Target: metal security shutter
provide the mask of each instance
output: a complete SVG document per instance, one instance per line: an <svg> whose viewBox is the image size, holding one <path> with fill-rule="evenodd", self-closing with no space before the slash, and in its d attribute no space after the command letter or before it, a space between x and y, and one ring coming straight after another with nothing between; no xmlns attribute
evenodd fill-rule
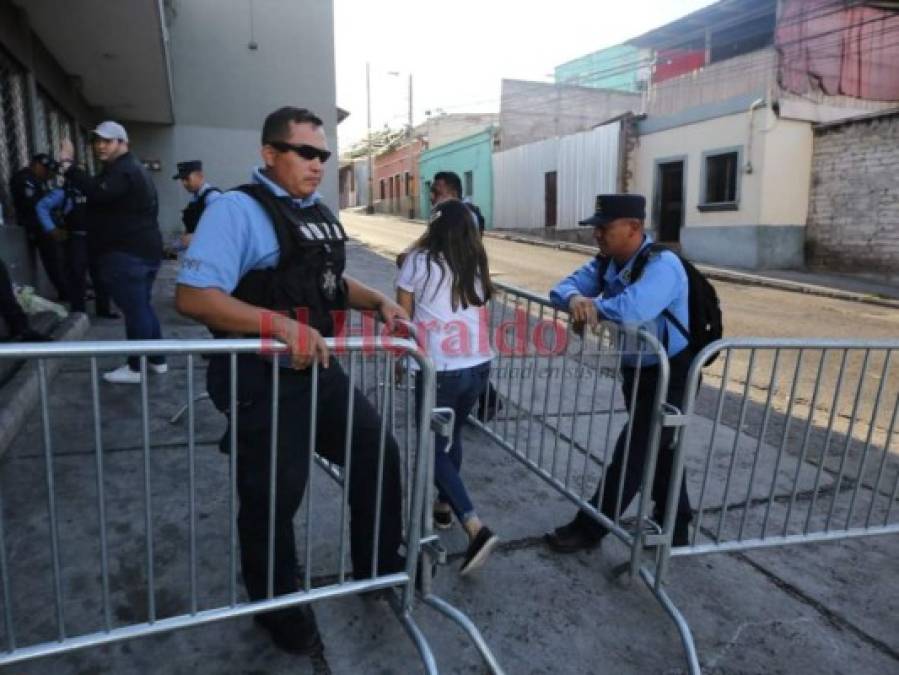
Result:
<svg viewBox="0 0 899 675"><path fill-rule="evenodd" d="M14 218L12 203L9 191L9 181L13 173L28 164L30 143L27 120L27 106L25 92L25 70L0 49L0 206L3 222L10 223Z"/></svg>

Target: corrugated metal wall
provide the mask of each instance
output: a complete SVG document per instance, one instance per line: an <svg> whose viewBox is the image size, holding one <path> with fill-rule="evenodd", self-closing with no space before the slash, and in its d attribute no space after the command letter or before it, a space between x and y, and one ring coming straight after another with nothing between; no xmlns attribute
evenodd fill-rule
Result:
<svg viewBox="0 0 899 675"><path fill-rule="evenodd" d="M577 227L577 221L592 213L596 194L616 191L619 155L620 122L613 122L588 131L531 143L498 153L493 155L494 183L494 222L496 228L543 228L546 221L545 173L557 171L557 228L562 229Z"/></svg>
<svg viewBox="0 0 899 675"><path fill-rule="evenodd" d="M577 227L577 222L593 213L596 194L617 192L617 184L619 153L620 122L614 122L591 130L559 139L557 228L568 228Z"/></svg>

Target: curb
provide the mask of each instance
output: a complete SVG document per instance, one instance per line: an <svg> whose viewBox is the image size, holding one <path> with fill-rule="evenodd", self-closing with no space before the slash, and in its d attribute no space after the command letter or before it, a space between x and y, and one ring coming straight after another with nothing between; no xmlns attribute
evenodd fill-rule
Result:
<svg viewBox="0 0 899 675"><path fill-rule="evenodd" d="M710 279L746 285L751 285L829 298L862 303L895 309L899 309L899 301L872 295L837 289L829 287L781 279L745 272L741 272L700 264L695 266ZM569 242L549 241L513 234L506 234L487 231L485 235L492 238L545 247L594 256L596 251L595 247Z"/></svg>
<svg viewBox="0 0 899 675"><path fill-rule="evenodd" d="M0 458L3 457L40 398L39 380L37 368L25 366L18 370L0 391ZM56 341L71 341L78 340L84 336L91 326L86 314L75 313L68 316L53 332L53 336ZM62 359L47 359L48 382L52 381L62 365Z"/></svg>

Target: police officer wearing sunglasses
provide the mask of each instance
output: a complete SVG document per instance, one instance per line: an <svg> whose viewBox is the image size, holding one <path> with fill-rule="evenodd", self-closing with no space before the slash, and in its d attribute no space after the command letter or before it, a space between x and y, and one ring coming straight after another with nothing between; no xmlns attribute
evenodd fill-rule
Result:
<svg viewBox="0 0 899 675"><path fill-rule="evenodd" d="M407 315L394 301L344 274L346 233L317 192L329 154L321 119L306 109L286 107L269 114L263 126L261 155L264 165L253 169L251 182L223 194L206 208L182 263L175 296L178 311L205 324L218 336L258 336L268 320L274 336L287 345L290 353L279 369L275 526L274 595L283 595L298 591L293 519L303 499L308 470L312 388L311 363L319 362L316 453L342 465L346 432L352 432L350 481L351 551L354 578L370 577L374 544L380 416L359 390L355 394L351 430L347 429L349 381L339 364L330 358L324 338L335 334L333 313L352 308L377 311L388 324ZM237 481L240 504L238 527L244 584L252 601L267 598L270 445L271 441L272 375L271 357L246 353L238 359ZM384 463L378 546L378 574L401 571L401 490L397 443L388 433ZM293 653L308 653L319 648L320 642L314 619L308 604L255 616L280 648ZM229 356L211 357L206 385L216 406L227 415L230 409ZM221 449L230 448L230 424Z"/></svg>

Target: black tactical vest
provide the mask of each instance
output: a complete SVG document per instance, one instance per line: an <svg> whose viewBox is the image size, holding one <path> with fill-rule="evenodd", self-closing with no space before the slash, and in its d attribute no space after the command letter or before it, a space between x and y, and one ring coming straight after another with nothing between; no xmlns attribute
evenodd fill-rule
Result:
<svg viewBox="0 0 899 675"><path fill-rule="evenodd" d="M214 192L221 193L219 189L212 187L200 195L198 199L190 201L188 205L182 211L182 221L188 234L193 234L206 207L206 200L210 193Z"/></svg>
<svg viewBox="0 0 899 675"><path fill-rule="evenodd" d="M65 228L71 232L87 233L88 229L87 216L87 197L79 191L66 186L63 207L64 216L62 220ZM68 213L64 212L68 209Z"/></svg>
<svg viewBox="0 0 899 675"><path fill-rule="evenodd" d="M320 204L299 208L290 197L276 197L264 185L250 184L236 188L257 200L269 216L275 229L280 251L278 264L274 267L249 271L241 280L231 295L252 305L290 314L294 318L301 312L303 322L318 330L325 337L331 337L335 333L332 312L345 310L347 306L346 286L343 277L347 236L342 226L328 208Z"/></svg>

